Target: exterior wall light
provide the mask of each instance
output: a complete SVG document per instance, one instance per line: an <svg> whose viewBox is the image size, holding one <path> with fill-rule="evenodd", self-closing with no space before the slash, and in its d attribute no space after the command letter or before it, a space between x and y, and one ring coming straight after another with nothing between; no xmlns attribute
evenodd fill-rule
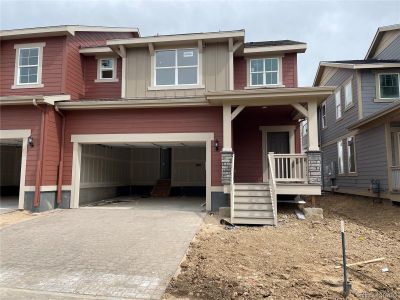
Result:
<svg viewBox="0 0 400 300"><path fill-rule="evenodd" d="M219 149L219 142L217 138L214 142L214 146L216 151L220 150Z"/></svg>
<svg viewBox="0 0 400 300"><path fill-rule="evenodd" d="M34 145L32 136L31 134L28 138L28 143L32 148Z"/></svg>

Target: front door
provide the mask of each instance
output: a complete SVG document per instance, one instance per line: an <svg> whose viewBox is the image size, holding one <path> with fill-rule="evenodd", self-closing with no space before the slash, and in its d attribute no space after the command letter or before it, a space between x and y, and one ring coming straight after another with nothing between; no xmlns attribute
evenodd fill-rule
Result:
<svg viewBox="0 0 400 300"><path fill-rule="evenodd" d="M171 179L171 148L161 148L160 151L160 179Z"/></svg>

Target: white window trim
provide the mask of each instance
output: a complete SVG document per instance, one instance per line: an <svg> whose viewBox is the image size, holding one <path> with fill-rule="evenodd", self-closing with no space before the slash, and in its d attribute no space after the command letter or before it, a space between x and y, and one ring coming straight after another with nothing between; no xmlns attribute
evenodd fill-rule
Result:
<svg viewBox="0 0 400 300"><path fill-rule="evenodd" d="M338 120L342 118L342 111L341 94L341 90L339 89L334 93L335 103L335 114L336 120ZM339 111L338 109L339 107Z"/></svg>
<svg viewBox="0 0 400 300"><path fill-rule="evenodd" d="M349 108L354 104L353 89L352 80L349 80L344 86L344 94L345 110ZM346 89L349 85L350 87L350 93L351 101L349 102L347 102L348 98L346 93Z"/></svg>
<svg viewBox="0 0 400 300"><path fill-rule="evenodd" d="M353 174L357 173L357 169L356 156L355 136L350 136L346 138L347 156L347 170L349 174ZM348 143L351 138L353 140L354 156L354 165L355 169L354 171L350 171L350 148L348 145Z"/></svg>
<svg viewBox="0 0 400 300"><path fill-rule="evenodd" d="M95 79L96 84L97 83L114 82L118 82L119 80L117 77L117 58L113 57L101 57L97 58L97 79ZM102 69L101 64L101 60L113 60L113 78L101 78L101 73ZM110 70L112 69L107 69Z"/></svg>
<svg viewBox="0 0 400 300"><path fill-rule="evenodd" d="M201 68L202 58L202 51L197 47L181 47L179 48L165 49L155 50L153 56L152 54L151 59L152 85L147 90L158 90L179 89L187 89L206 88L202 84ZM173 67L156 67L156 53L163 51L175 51L175 84L171 85L157 85L156 78L156 69L171 68ZM197 65L185 66L178 67L177 62L177 54L179 49L197 50ZM197 66L197 83L193 84L178 84L178 74L177 70L180 68L191 67Z"/></svg>
<svg viewBox="0 0 400 300"><path fill-rule="evenodd" d="M343 150L344 145L343 140L339 140L337 143L337 154L338 170L338 174L344 174L344 148ZM340 154L341 156L341 161L340 158ZM342 146L339 146L340 145Z"/></svg>
<svg viewBox="0 0 400 300"><path fill-rule="evenodd" d="M321 105L321 124L322 129L328 128L327 127L327 113L326 108L327 110L327 104L325 100ZM324 107L325 114L322 113L323 112L322 107Z"/></svg>
<svg viewBox="0 0 400 300"><path fill-rule="evenodd" d="M378 73L377 76L377 93L376 91L377 100L385 101L389 101L398 100L400 99L400 73L392 72L387 72L383 73ZM381 75L396 75L398 76L399 88L399 97L391 98L385 98L381 97L381 93L380 78Z"/></svg>
<svg viewBox="0 0 400 300"><path fill-rule="evenodd" d="M265 87L285 87L282 83L282 56L272 56L270 57L265 57L253 58L248 60L247 63L248 77L247 75L248 80L246 89ZM277 84L267 84L265 83L266 79L265 72L261 72L263 73L263 84L254 85L252 84L251 75L252 74L251 69L251 62L254 60L260 60L261 58L264 62L265 65L265 59L277 59L278 61L278 68L277 72L278 72L277 80ZM259 72L254 72L257 73L261 73Z"/></svg>
<svg viewBox="0 0 400 300"><path fill-rule="evenodd" d="M19 44L15 44L14 47L15 51L16 49L15 62L14 79L14 83L11 87L11 89L30 88L40 88L44 87L44 84L42 84L42 76L43 54L43 48L47 45L45 44L47 43L44 42L40 43ZM39 49L38 54L38 66L37 83L19 83L19 74L20 70L19 67L19 63L20 49L24 49L27 48L37 48Z"/></svg>

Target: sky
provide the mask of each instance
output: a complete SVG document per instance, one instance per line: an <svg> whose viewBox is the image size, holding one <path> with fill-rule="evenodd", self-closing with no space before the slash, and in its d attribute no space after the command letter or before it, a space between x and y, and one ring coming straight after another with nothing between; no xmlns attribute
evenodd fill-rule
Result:
<svg viewBox="0 0 400 300"><path fill-rule="evenodd" d="M308 43L307 52L298 56L298 66L299 86L312 86L319 61L351 59L363 59L379 26L400 23L400 1L329 1L325 0L313 1L277 1L233 0L171 1L101 0L0 0L0 26L2 30L9 29L68 24L112 26L138 27L142 36L161 34L170 34L242 29L246 31L246 42L257 41L289 39Z"/></svg>

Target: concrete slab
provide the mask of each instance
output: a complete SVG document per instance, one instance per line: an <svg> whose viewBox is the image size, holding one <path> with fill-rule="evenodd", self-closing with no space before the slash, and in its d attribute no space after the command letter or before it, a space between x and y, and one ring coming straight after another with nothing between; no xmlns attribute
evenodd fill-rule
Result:
<svg viewBox="0 0 400 300"><path fill-rule="evenodd" d="M0 199L0 214L14 211L18 209L18 196L1 196Z"/></svg>
<svg viewBox="0 0 400 300"><path fill-rule="evenodd" d="M185 254L190 242L201 225L204 215L199 208L204 199L174 199L169 206L164 202L172 199L144 202L145 199L131 203L131 208L125 203L119 207L99 207L65 210L57 214L20 223L5 228L0 231L1 252L0 257L0 298L37 299L49 299L49 294L55 299L76 296L81 299L96 297L100 299L114 298L141 299L160 299L169 281L176 271ZM193 208L185 210L186 205Z"/></svg>

